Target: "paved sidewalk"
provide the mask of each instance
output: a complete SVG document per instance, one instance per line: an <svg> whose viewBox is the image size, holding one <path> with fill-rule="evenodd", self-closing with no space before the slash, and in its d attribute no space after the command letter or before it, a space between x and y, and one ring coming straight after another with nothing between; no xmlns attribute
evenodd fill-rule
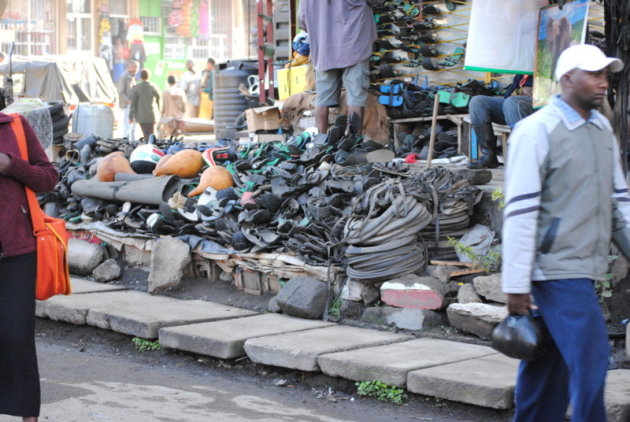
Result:
<svg viewBox="0 0 630 422"><path fill-rule="evenodd" d="M248 356L253 362L306 371L320 371L328 375L359 381L378 380L405 388L414 393L496 409L510 409L513 405L514 384L518 361L504 357L489 347L436 339L416 338L408 335L346 326L315 320L304 320L276 314L261 314L238 308L197 300L183 300L123 289L73 277L74 295L58 296L37 304L37 316L80 325L90 325L148 339L157 339L166 347L226 359ZM609 422L630 422L630 370L609 370L606 394Z"/></svg>

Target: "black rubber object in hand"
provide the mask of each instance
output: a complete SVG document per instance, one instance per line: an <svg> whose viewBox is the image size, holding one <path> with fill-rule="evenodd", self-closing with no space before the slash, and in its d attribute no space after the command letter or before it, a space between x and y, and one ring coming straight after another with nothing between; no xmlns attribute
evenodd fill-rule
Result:
<svg viewBox="0 0 630 422"><path fill-rule="evenodd" d="M534 360L542 356L545 350L542 329L529 313L525 315L508 315L494 330L492 334L492 342L491 346L496 350L512 358L524 360Z"/></svg>

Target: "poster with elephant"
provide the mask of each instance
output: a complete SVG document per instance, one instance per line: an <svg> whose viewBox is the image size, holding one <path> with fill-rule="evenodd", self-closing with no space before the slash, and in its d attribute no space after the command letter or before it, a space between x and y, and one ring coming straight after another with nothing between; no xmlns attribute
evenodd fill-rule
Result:
<svg viewBox="0 0 630 422"><path fill-rule="evenodd" d="M553 79L557 60L563 50L574 44L581 44L585 42L589 4L589 0L573 0L566 2L563 6L557 5L548 6L540 9L536 54L536 65L534 74L533 93L533 106L537 108L546 105L550 100L552 96L560 92L560 85Z"/></svg>

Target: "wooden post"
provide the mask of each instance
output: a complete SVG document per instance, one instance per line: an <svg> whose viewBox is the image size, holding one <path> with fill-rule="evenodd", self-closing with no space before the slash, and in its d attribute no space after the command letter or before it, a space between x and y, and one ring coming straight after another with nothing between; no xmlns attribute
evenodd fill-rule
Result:
<svg viewBox="0 0 630 422"><path fill-rule="evenodd" d="M433 158L434 146L435 143L437 119L439 107L439 96L437 92L435 94L433 110L431 130L429 148L427 160L427 168L431 168L431 162Z"/></svg>

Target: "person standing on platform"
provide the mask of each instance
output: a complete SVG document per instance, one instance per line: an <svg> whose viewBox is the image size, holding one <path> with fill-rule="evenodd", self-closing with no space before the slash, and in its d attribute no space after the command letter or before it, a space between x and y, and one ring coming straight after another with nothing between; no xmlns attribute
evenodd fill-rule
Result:
<svg viewBox="0 0 630 422"><path fill-rule="evenodd" d="M315 101L315 123L320 133L327 133L329 108L339 106L342 83L346 90L347 116L357 114L358 120L356 130L360 134L370 84L369 59L372 54L373 44L377 37L377 30L371 5L381 5L385 0L347 0L343 1L317 0L301 0L298 13L299 26L308 33L310 42L310 57L315 70L316 88L317 93Z"/></svg>
<svg viewBox="0 0 630 422"><path fill-rule="evenodd" d="M150 135L155 132L155 125L159 120L159 112L161 99L157 88L153 83L149 82L149 71L143 68L140 72L141 82L133 87L131 95L131 107L129 120L132 124L134 120L138 122L141 128L145 142L149 140Z"/></svg>

